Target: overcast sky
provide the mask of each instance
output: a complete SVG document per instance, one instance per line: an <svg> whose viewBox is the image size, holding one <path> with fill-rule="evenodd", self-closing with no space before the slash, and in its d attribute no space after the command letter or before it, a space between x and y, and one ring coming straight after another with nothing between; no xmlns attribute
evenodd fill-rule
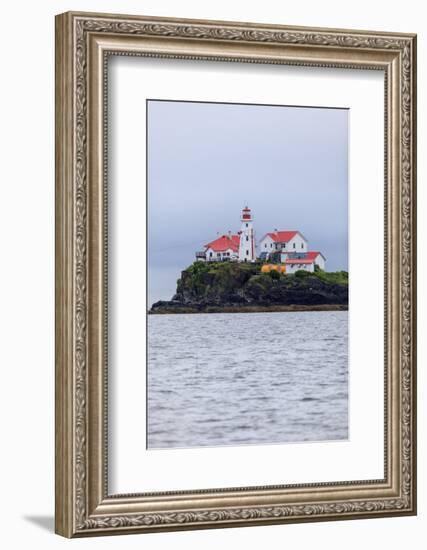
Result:
<svg viewBox="0 0 427 550"><path fill-rule="evenodd" d="M150 101L148 105L148 183L149 305L160 299L170 299L174 293L180 272L194 260L194 253L219 234L239 231L241 208L247 204L252 208L257 243L265 233L276 228L280 230L298 230L308 239L309 249L321 251L326 258L327 271L348 270L348 110L334 109L159 101Z"/></svg>

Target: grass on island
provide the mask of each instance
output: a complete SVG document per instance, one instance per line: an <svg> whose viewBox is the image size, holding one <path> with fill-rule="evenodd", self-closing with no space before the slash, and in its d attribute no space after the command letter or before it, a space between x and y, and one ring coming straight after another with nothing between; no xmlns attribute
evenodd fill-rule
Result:
<svg viewBox="0 0 427 550"><path fill-rule="evenodd" d="M328 283L335 284L348 285L348 272L346 271L327 272L320 269L316 269L313 273L301 270L295 273L295 277L303 278L306 277L316 277Z"/></svg>

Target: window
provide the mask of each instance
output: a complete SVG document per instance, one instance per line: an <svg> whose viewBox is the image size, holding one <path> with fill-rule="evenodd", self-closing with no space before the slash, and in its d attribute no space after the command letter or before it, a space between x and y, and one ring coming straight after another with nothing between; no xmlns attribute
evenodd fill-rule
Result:
<svg viewBox="0 0 427 550"><path fill-rule="evenodd" d="M272 242L271 244L270 242L270 248L274 247L273 246Z"/></svg>
<svg viewBox="0 0 427 550"><path fill-rule="evenodd" d="M267 248L267 243L265 243L265 248Z"/></svg>
<svg viewBox="0 0 427 550"><path fill-rule="evenodd" d="M286 243L283 243L283 248L286 248Z"/></svg>
<svg viewBox="0 0 427 550"><path fill-rule="evenodd" d="M246 227L248 227L248 223L246 223Z"/></svg>
<svg viewBox="0 0 427 550"><path fill-rule="evenodd" d="M247 237L246 235L246 241L250 240L249 239L248 235Z"/></svg>
<svg viewBox="0 0 427 550"><path fill-rule="evenodd" d="M209 257L212 257L213 255L212 250L209 254Z"/></svg>
<svg viewBox="0 0 427 550"><path fill-rule="evenodd" d="M218 252L217 255L217 257L220 257L221 255L222 254Z"/></svg>
<svg viewBox="0 0 427 550"><path fill-rule="evenodd" d="M301 244L301 248L303 249L304 248L304 244L302 242Z"/></svg>
<svg viewBox="0 0 427 550"><path fill-rule="evenodd" d="M294 242L293 244L293 248L295 249L296 248L296 244Z"/></svg>
<svg viewBox="0 0 427 550"><path fill-rule="evenodd" d="M249 255L249 250L246 250L246 255Z"/></svg>

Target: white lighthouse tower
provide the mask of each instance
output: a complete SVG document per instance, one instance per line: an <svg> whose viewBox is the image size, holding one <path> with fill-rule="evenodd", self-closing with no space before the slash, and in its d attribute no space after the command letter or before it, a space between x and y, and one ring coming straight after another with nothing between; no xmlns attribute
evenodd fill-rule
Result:
<svg viewBox="0 0 427 550"><path fill-rule="evenodd" d="M244 262L254 262L256 258L255 245L253 225L253 221L251 211L247 205L242 211L241 218L241 222L242 222L240 234L239 257L239 261Z"/></svg>

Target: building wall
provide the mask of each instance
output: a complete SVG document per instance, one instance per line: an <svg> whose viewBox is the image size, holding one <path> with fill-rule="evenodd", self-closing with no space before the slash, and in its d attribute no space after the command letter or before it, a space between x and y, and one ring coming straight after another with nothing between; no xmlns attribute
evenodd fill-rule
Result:
<svg viewBox="0 0 427 550"><path fill-rule="evenodd" d="M268 235L260 241L259 248L259 253L264 252L270 252L268 253L275 251L274 240Z"/></svg>
<svg viewBox="0 0 427 550"><path fill-rule="evenodd" d="M216 254L211 248L207 248L206 251L206 261L214 261L216 258Z"/></svg>
<svg viewBox="0 0 427 550"><path fill-rule="evenodd" d="M310 272L314 272L314 263L309 264L303 263L305 264L287 264L286 267L286 273L288 274L292 274L296 272L297 271L302 270Z"/></svg>
<svg viewBox="0 0 427 550"><path fill-rule="evenodd" d="M288 252L307 252L308 250L308 243L298 232L286 245L283 249L287 251Z"/></svg>
<svg viewBox="0 0 427 550"><path fill-rule="evenodd" d="M237 259L238 255L231 249L225 250L227 251L217 252L215 251L210 248L209 247L206 251L206 261L219 261L224 259L228 259L232 260Z"/></svg>
<svg viewBox="0 0 427 550"><path fill-rule="evenodd" d="M316 257L315 262L319 267L320 269L325 270L325 261L322 255L320 254Z"/></svg>

